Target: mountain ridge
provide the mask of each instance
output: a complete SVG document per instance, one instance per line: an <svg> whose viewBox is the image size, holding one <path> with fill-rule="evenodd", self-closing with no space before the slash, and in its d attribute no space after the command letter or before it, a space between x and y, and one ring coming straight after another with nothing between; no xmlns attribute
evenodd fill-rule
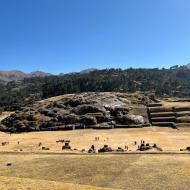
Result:
<svg viewBox="0 0 190 190"><path fill-rule="evenodd" d="M49 73L41 71L35 71L28 73L18 70L0 70L0 81L8 82L12 81L16 81L23 80L24 78L41 77L54 76L53 74L51 73ZM95 68L89 68L84 70L83 70L79 72L76 72L73 74L77 73L84 74L88 74L92 72L98 70ZM62 76L66 75L63 73L59 73L61 74L55 75L56 76ZM69 73L67 74L71 74L73 73Z"/></svg>
<svg viewBox="0 0 190 190"><path fill-rule="evenodd" d="M189 62L186 66L189 70L190 68L190 64Z"/></svg>
<svg viewBox="0 0 190 190"><path fill-rule="evenodd" d="M26 73L22 71L18 70L11 70L9 71L3 70L1 71L0 72L0 80L3 81L8 82L12 81L16 81L23 80L25 78L40 77L50 76L53 74L43 72L41 71L34 71L30 73Z"/></svg>
<svg viewBox="0 0 190 190"><path fill-rule="evenodd" d="M56 75L54 75L54 74L41 71L35 71L28 73L18 70L0 70L0 81L3 82L17 81L22 80L25 78L41 77L56 76L63 76L69 74L90 74L91 72L98 71L98 69L94 68L90 68L77 72L66 73L66 74L61 72L60 74ZM176 69L184 68L190 69L190 63L189 63L185 65L179 67L179 66L173 66L169 68L174 68L176 67Z"/></svg>

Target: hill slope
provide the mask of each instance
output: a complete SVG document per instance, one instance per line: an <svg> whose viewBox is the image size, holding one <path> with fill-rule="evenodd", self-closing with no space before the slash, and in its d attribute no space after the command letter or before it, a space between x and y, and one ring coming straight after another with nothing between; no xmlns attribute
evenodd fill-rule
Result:
<svg viewBox="0 0 190 190"><path fill-rule="evenodd" d="M41 101L27 107L24 107L19 111L3 120L0 130L4 131L15 132L40 131L51 130L66 130L90 128L103 128L110 129L114 127L137 127L142 126L148 122L145 109L142 104L150 102L149 98L143 95L132 94L122 93L94 93L89 93L72 94L55 97ZM141 110L140 115L133 110L133 102L138 103L138 107L142 109Z"/></svg>
<svg viewBox="0 0 190 190"><path fill-rule="evenodd" d="M185 67L181 67L173 69L130 69L124 70L118 69L114 69L96 70L89 73L76 73L66 74L62 76L52 76L38 77L26 78L21 81L13 81L6 84L0 83L0 107L10 110L14 110L24 105L30 104L35 101L55 96L72 93L87 92L133 92L138 91L147 92L147 91L155 93L158 96L166 97L170 96L185 97L190 97L190 70Z"/></svg>

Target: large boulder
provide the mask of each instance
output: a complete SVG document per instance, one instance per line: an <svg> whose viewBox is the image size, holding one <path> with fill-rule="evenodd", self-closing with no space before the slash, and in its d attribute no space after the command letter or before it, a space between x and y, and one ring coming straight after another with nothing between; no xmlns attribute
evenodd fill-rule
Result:
<svg viewBox="0 0 190 190"><path fill-rule="evenodd" d="M78 116L75 114L70 114L66 115L59 115L58 117L58 121L63 123L64 124L71 124L78 123L80 119L79 116Z"/></svg>
<svg viewBox="0 0 190 190"><path fill-rule="evenodd" d="M101 123L108 122L110 118L109 115L105 115L101 114L103 115L96 115L95 117L97 121L97 123Z"/></svg>
<svg viewBox="0 0 190 190"><path fill-rule="evenodd" d="M39 128L40 122L36 121L28 121L27 120L23 121L23 122L26 127L26 130L29 131L39 131L40 129Z"/></svg>
<svg viewBox="0 0 190 190"><path fill-rule="evenodd" d="M39 111L40 113L45 115L48 116L48 114L49 110L46 108L40 108Z"/></svg>
<svg viewBox="0 0 190 190"><path fill-rule="evenodd" d="M98 124L93 127L95 129L110 129L114 128L114 125L111 125L107 123L100 123L102 124Z"/></svg>
<svg viewBox="0 0 190 190"><path fill-rule="evenodd" d="M122 124L126 125L130 125L134 124L135 125L144 124L145 122L144 117L139 115L129 114L125 115L122 116L117 118L117 121Z"/></svg>
<svg viewBox="0 0 190 190"><path fill-rule="evenodd" d="M97 123L97 121L95 117L87 115L85 115L81 117L80 122L85 125L89 126L90 125L96 125Z"/></svg>
<svg viewBox="0 0 190 190"><path fill-rule="evenodd" d="M19 120L15 120L12 124L12 127L15 128L16 132L21 132L28 131L27 128L28 127L24 124L25 123Z"/></svg>
<svg viewBox="0 0 190 190"><path fill-rule="evenodd" d="M69 105L71 107L77 107L78 106L87 103L81 98L77 98L75 99L69 99L64 102L64 105L68 106Z"/></svg>
<svg viewBox="0 0 190 190"><path fill-rule="evenodd" d="M39 128L41 130L52 130L54 128L55 129L56 128L57 129L55 122L41 122Z"/></svg>
<svg viewBox="0 0 190 190"><path fill-rule="evenodd" d="M66 107L64 103L60 101L56 102L55 102L53 106L58 108L62 108L65 109Z"/></svg>
<svg viewBox="0 0 190 190"><path fill-rule="evenodd" d="M108 109L110 112L112 116L125 115L129 113L129 111L133 108L129 107L125 106L126 107L120 106L122 107L117 106L115 107L109 107Z"/></svg>
<svg viewBox="0 0 190 190"><path fill-rule="evenodd" d="M80 105L75 108L74 111L76 113L80 115L84 115L88 113L93 113L102 112L106 112L106 109L103 107L101 107L93 105L87 104L83 104L85 105Z"/></svg>
<svg viewBox="0 0 190 190"><path fill-rule="evenodd" d="M1 124L0 125L0 131L4 131L3 132L9 131L9 130L5 125Z"/></svg>

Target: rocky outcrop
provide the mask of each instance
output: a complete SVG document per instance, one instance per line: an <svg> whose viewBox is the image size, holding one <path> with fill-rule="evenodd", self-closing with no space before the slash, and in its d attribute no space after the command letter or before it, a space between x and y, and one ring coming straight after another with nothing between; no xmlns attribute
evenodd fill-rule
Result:
<svg viewBox="0 0 190 190"><path fill-rule="evenodd" d="M87 128L106 129L110 129L117 125L134 126L143 126L147 121L146 115L135 114L133 107L135 106L134 101L138 102L139 107L139 99L144 99L135 95L120 93L83 93L79 94L73 94L60 96L41 101L29 107L24 107L19 111L2 120L0 129L1 131L18 132L38 131L51 130L59 130L78 129ZM141 105L143 110L143 102Z"/></svg>
<svg viewBox="0 0 190 190"><path fill-rule="evenodd" d="M124 115L116 118L118 122L125 125L135 124L139 125L137 124L145 124L145 118L144 120L143 116L130 114L126 114L128 115Z"/></svg>

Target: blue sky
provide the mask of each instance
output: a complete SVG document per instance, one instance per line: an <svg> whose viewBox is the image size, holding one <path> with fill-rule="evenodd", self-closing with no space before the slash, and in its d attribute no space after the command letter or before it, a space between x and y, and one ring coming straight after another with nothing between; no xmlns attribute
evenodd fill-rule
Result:
<svg viewBox="0 0 190 190"><path fill-rule="evenodd" d="M182 65L190 62L190 0L0 0L0 70L21 70L27 72L38 70L54 73L79 71L88 68L102 68L155 67L168 67L178 64Z"/></svg>

